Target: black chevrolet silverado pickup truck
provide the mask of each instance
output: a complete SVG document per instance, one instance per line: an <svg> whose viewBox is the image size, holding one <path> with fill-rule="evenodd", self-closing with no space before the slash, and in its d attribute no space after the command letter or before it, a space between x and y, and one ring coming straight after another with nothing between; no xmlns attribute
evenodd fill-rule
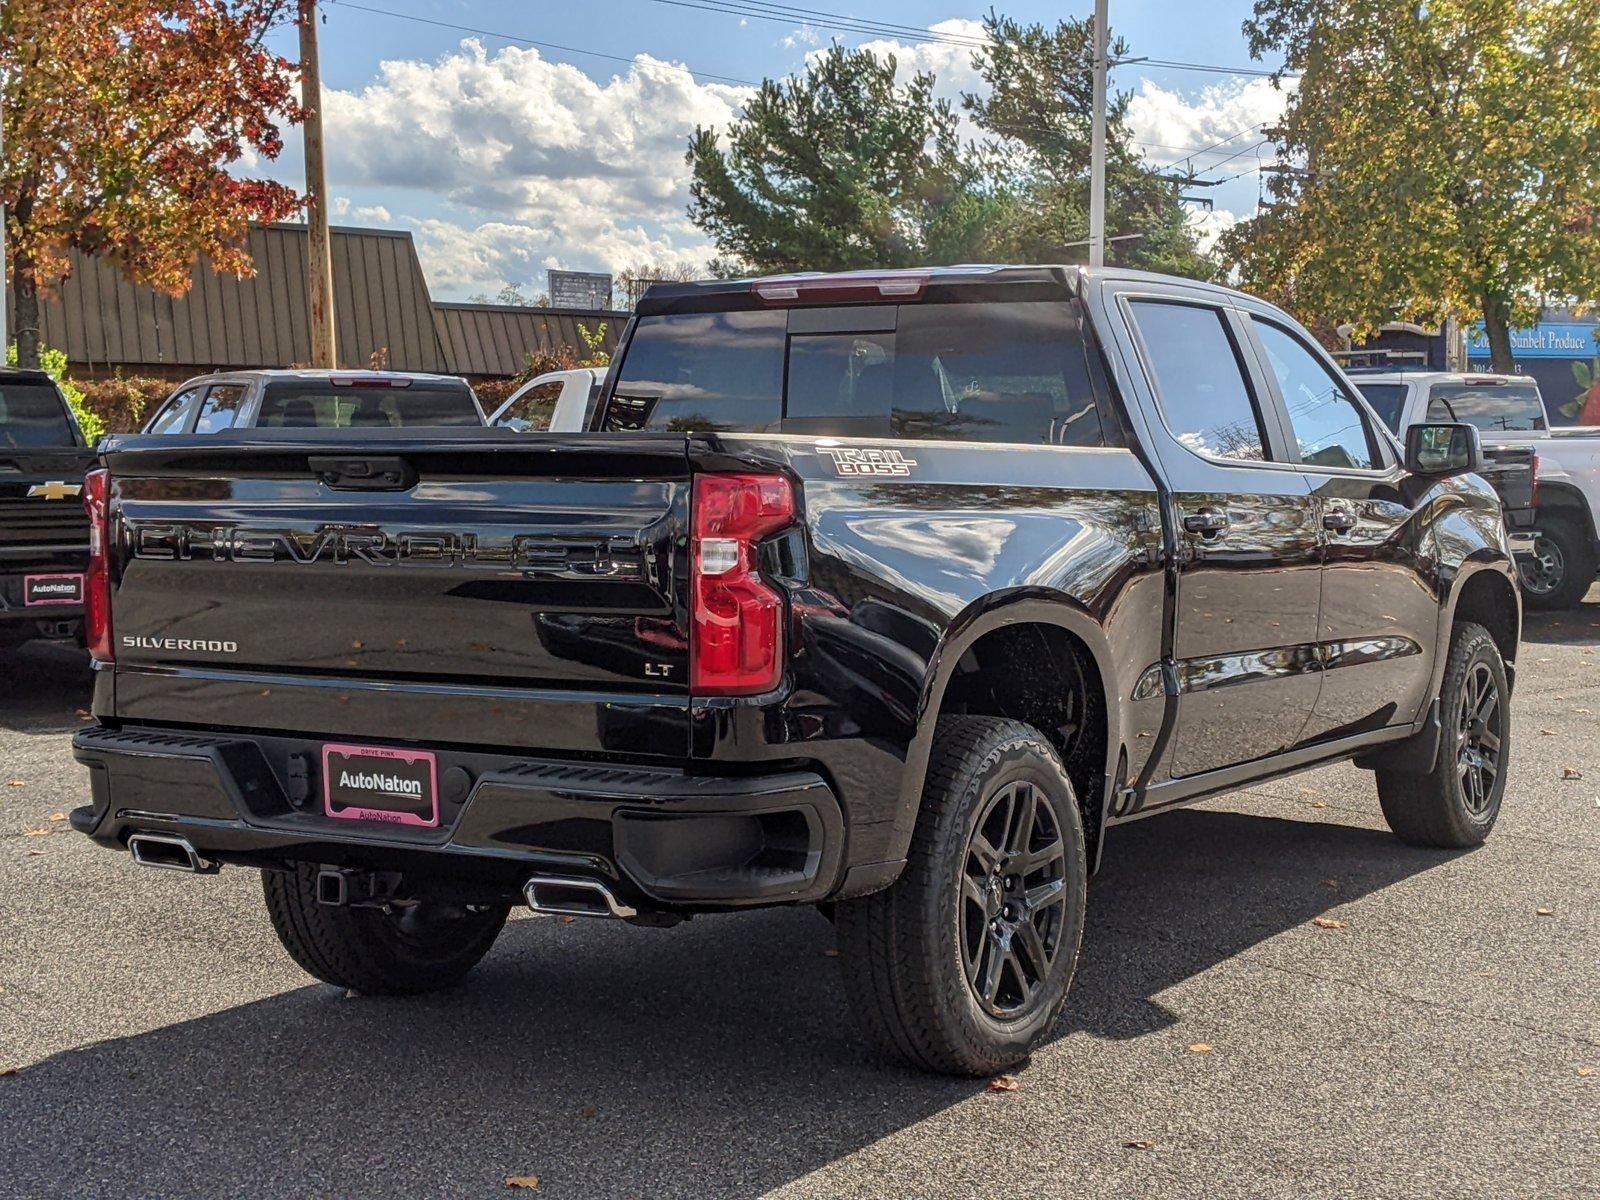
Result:
<svg viewBox="0 0 1600 1200"><path fill-rule="evenodd" d="M96 723L74 739L93 791L72 825L145 865L206 873L225 863L261 868L269 916L289 953L315 977L363 992L418 992L455 982L488 951L513 905L663 926L696 914L763 905L816 904L835 922L851 1004L878 1044L930 1070L983 1074L1017 1063L1053 1028L1075 970L1090 876L1115 826L1267 777L1346 757L1374 770L1383 810L1398 836L1421 845L1467 847L1487 836L1503 799L1509 751L1508 702L1521 619L1515 572L1472 428L1421 424L1396 444L1318 345L1280 310L1219 287L1112 269L965 267L655 286L640 303L587 433L528 436L495 430L269 431L112 440L88 482L98 550L89 573Z"/></svg>
<svg viewBox="0 0 1600 1200"><path fill-rule="evenodd" d="M89 530L81 496L84 474L95 462L69 406L53 379L44 371L0 368L0 652L31 639L74 640L81 635L84 598L84 575L89 555Z"/></svg>

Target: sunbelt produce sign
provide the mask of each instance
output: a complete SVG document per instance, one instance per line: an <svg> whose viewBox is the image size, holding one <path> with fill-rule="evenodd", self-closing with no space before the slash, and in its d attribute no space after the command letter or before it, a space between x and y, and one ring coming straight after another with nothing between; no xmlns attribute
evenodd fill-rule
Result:
<svg viewBox="0 0 1600 1200"><path fill-rule="evenodd" d="M1600 330L1600 322L1548 322L1529 328L1511 330L1512 354L1517 358L1585 359L1600 353L1600 342L1595 339ZM1490 351L1483 321L1477 321L1469 332L1467 349L1469 357L1490 358Z"/></svg>

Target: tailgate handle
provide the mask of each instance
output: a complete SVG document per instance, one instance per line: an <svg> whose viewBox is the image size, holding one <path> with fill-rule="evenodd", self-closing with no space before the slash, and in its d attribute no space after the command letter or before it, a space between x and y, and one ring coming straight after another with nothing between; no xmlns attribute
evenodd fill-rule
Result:
<svg viewBox="0 0 1600 1200"><path fill-rule="evenodd" d="M417 483L417 474L407 461L399 457L353 457L311 456L308 461L311 470L324 485L339 490L396 491L408 490Z"/></svg>

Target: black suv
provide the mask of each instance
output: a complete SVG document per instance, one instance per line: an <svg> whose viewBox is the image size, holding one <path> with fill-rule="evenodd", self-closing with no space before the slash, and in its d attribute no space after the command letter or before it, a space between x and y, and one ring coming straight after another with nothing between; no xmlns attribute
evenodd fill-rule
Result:
<svg viewBox="0 0 1600 1200"><path fill-rule="evenodd" d="M267 910L287 950L316 977L365 992L418 992L457 981L491 946L511 906L657 925L751 905L816 904L835 920L849 997L877 1043L931 1070L986 1074L1016 1063L1051 1030L1074 976L1088 881L1121 824L1263 778L1346 757L1374 770L1384 812L1400 837L1429 846L1468 847L1488 835L1502 803L1510 743L1508 703L1521 620L1515 573L1474 428L1423 423L1399 446L1315 341L1281 310L1222 287L1123 271L1052 267L964 267L657 286L640 303L587 433L532 435L485 429L265 430L111 441L88 484L99 540L96 725L75 738L93 790L73 826L146 865L204 873L230 863L263 869Z"/></svg>

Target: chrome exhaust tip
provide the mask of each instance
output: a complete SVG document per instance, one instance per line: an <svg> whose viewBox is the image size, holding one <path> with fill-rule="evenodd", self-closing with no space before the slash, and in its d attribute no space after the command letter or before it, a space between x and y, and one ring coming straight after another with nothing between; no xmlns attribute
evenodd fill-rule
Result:
<svg viewBox="0 0 1600 1200"><path fill-rule="evenodd" d="M602 881L579 877L532 876L524 883L523 894L529 907L536 912L549 915L578 916L627 919L637 915L637 909L620 902Z"/></svg>
<svg viewBox="0 0 1600 1200"><path fill-rule="evenodd" d="M129 836L127 846L135 862L142 866L200 874L216 873L220 868L219 863L201 856L187 839L177 835L153 833L136 833Z"/></svg>

